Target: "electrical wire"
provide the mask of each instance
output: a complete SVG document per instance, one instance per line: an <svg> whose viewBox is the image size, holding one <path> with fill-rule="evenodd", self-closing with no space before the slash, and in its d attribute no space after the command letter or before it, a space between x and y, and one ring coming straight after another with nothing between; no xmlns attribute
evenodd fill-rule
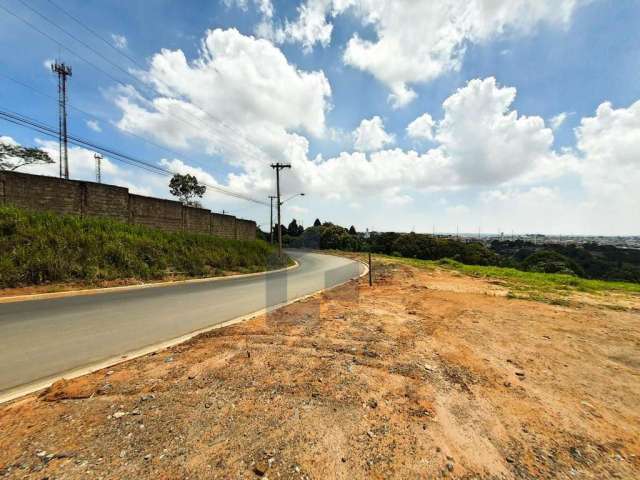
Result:
<svg viewBox="0 0 640 480"><path fill-rule="evenodd" d="M104 147L74 135L68 135L69 143L85 148L89 148L96 151L103 153L118 161L140 168L151 173L170 176L174 174L173 172L123 153L117 151L110 147ZM58 137L58 131L54 128L31 118L14 112L0 110L0 118L11 123L29 128L43 134L56 138ZM267 203L218 186L202 183L215 192L268 207Z"/></svg>
<svg viewBox="0 0 640 480"><path fill-rule="evenodd" d="M83 56L68 47L21 16L11 11L0 3L0 8L10 15L24 23L62 48L105 75L115 82L126 88L129 86ZM215 139L220 142L228 142L234 144L240 151L245 150L248 145L262 154L263 153L259 148L247 141L245 144L241 144L231 137L223 140L217 135ZM230 129L240 136L245 137L242 133L232 127L221 120L214 117L207 111L194 105L200 111L224 127ZM197 125L178 116L173 113L172 117L200 131L208 129L203 125ZM50 20L30 6L25 5L30 9L46 20L47 22L52 24L72 38L77 38ZM138 84L143 86L145 90L150 91L150 89L137 78L130 73L125 71L121 67L116 67L135 80ZM153 101L138 92L141 97L149 103L153 105ZM244 153L254 159L259 159L249 152L244 151ZM95 53L95 50L89 46L86 47ZM86 46L84 42L77 40L81 43ZM107 60L110 64L114 64L111 61ZM98 54L102 58L106 58L102 55Z"/></svg>

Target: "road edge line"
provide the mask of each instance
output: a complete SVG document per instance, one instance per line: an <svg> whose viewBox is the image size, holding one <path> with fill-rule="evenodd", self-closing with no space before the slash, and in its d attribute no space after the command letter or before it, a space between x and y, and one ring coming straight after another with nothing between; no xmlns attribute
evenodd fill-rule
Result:
<svg viewBox="0 0 640 480"><path fill-rule="evenodd" d="M355 278L347 280L336 285L318 290L273 306L261 309L251 313L208 327L203 328L181 336L145 347L127 352L123 354L82 367L66 371L66 372L24 385L12 388L0 394L0 406L7 403L45 389L55 382L61 379L71 380L110 367L156 352L181 344L201 334L236 324L279 309L311 297L342 286L355 279L359 279L368 274L369 269L367 264L358 260L352 260L364 266L364 272ZM285 268L279 271L289 270L300 265L296 260L297 265Z"/></svg>
<svg viewBox="0 0 640 480"><path fill-rule="evenodd" d="M81 296L100 295L98 294L125 292L125 291L152 288L158 288L174 286L184 284L201 283L205 283L254 277L259 276L263 276L298 268L300 265L298 261L292 258L294 265L274 270L226 276L198 278L141 284L99 288L85 289L43 293L28 295L21 295L6 297L0 297L0 304L7 304L12 303L43 300Z"/></svg>

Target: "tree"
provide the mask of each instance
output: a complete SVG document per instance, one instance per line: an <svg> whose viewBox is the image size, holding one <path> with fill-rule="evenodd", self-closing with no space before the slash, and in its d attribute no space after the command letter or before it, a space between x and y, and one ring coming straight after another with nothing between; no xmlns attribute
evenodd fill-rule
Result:
<svg viewBox="0 0 640 480"><path fill-rule="evenodd" d="M179 198L184 205L191 206L199 206L198 202L193 198L202 198L202 197L206 191L206 186L200 184L195 176L188 174L183 175L178 173L174 174L169 183L170 191L171 194Z"/></svg>
<svg viewBox="0 0 640 480"><path fill-rule="evenodd" d="M354 226L352 226L354 225L350 226L349 230L348 230L350 235L356 235L357 233L357 232Z"/></svg>
<svg viewBox="0 0 640 480"><path fill-rule="evenodd" d="M24 166L43 164L50 164L54 162L46 151L35 148L28 148L17 145L13 145L6 143L0 143L0 171L14 171Z"/></svg>
<svg viewBox="0 0 640 480"><path fill-rule="evenodd" d="M318 227L321 226L321 223L319 219L317 217L316 220L315 220L313 225L314 227Z"/></svg>
<svg viewBox="0 0 640 480"><path fill-rule="evenodd" d="M288 234L291 236L299 236L304 231L303 227L298 225L296 219L293 219L287 228Z"/></svg>

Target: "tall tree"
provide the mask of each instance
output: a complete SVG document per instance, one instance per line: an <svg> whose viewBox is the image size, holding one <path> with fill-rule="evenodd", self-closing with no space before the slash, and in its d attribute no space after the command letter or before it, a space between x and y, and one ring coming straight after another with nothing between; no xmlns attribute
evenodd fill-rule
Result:
<svg viewBox="0 0 640 480"><path fill-rule="evenodd" d="M46 151L35 148L29 148L16 145L12 145L7 143L0 143L0 171L13 171L25 166L43 164L50 164L54 162Z"/></svg>
<svg viewBox="0 0 640 480"><path fill-rule="evenodd" d="M304 230L302 226L298 225L296 219L293 219L290 223L287 228L288 234L291 236L297 236L301 235Z"/></svg>
<svg viewBox="0 0 640 480"><path fill-rule="evenodd" d="M357 233L357 232L354 226L352 226L354 225L350 226L349 230L349 234L354 235L358 234Z"/></svg>
<svg viewBox="0 0 640 480"><path fill-rule="evenodd" d="M183 174L174 174L169 183L170 191L171 194L179 198L184 205L191 206L199 206L199 202L193 199L202 197L206 191L206 186L200 184L195 176L188 174Z"/></svg>
<svg viewBox="0 0 640 480"><path fill-rule="evenodd" d="M321 226L321 223L319 219L317 217L316 220L315 220L313 225L314 227L318 227Z"/></svg>

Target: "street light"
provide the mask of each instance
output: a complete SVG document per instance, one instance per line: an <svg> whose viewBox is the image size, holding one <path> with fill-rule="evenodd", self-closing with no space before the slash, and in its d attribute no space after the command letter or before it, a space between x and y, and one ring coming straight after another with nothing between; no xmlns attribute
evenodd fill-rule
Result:
<svg viewBox="0 0 640 480"><path fill-rule="evenodd" d="M293 195L282 201L281 200L281 205L290 200L298 196L305 196L305 193L300 192Z"/></svg>

